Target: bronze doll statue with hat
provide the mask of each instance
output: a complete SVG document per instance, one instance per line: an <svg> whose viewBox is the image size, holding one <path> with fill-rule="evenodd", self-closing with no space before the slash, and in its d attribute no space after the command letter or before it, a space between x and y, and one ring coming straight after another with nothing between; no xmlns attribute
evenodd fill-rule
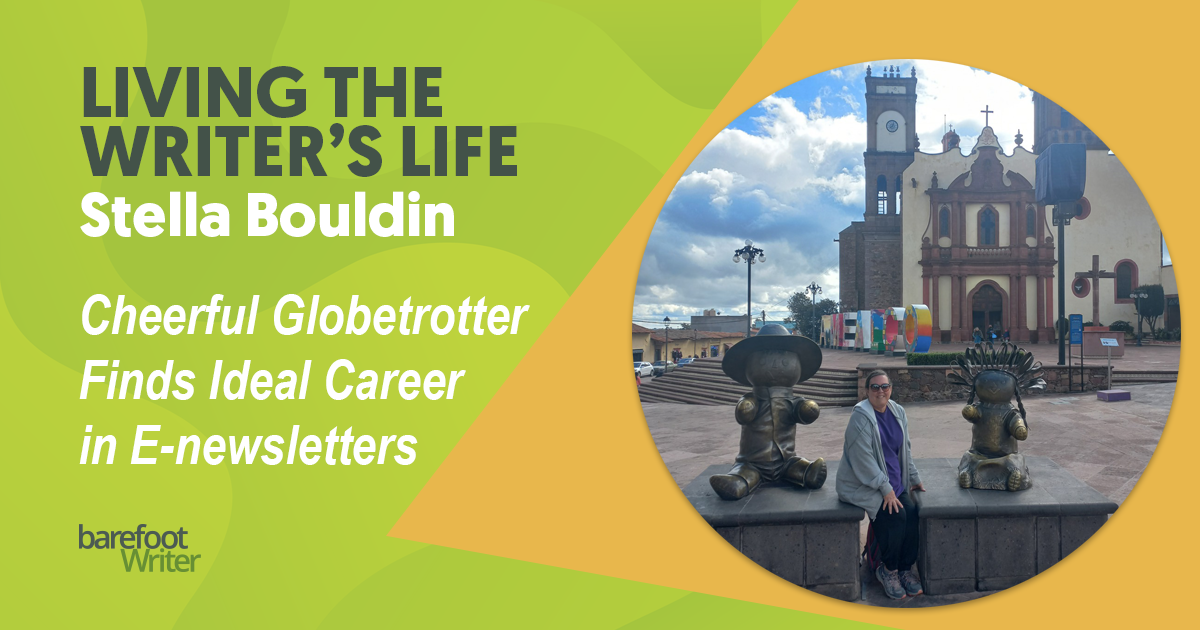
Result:
<svg viewBox="0 0 1200 630"><path fill-rule="evenodd" d="M710 483L717 495L726 500L738 500L748 495L764 481L785 480L802 488L815 489L822 487L827 475L826 462L821 458L811 461L795 455L795 428L797 424L811 424L819 417L820 407L813 401L794 395L793 387L816 373L822 361L821 351L813 341L805 337L792 335L780 324L766 324L757 335L737 343L728 350L722 362L722 369L731 379L754 388L739 400L735 408L735 419L741 427L739 454L730 473L710 476Z"/></svg>

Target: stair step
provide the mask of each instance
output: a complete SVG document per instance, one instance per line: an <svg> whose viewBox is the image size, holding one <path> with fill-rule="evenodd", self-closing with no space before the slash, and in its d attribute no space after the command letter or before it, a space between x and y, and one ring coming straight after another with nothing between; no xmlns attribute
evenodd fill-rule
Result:
<svg viewBox="0 0 1200 630"><path fill-rule="evenodd" d="M673 371L656 378L639 389L639 394L643 402L656 402L710 405L733 405L751 388L731 380L721 369L721 359L703 359L678 367ZM796 386L793 391L824 406L850 406L858 403L858 375L855 369L822 369L803 383Z"/></svg>

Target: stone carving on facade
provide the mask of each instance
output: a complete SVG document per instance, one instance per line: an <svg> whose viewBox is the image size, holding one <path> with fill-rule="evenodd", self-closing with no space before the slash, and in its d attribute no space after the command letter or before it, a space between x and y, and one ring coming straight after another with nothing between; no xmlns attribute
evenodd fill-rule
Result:
<svg viewBox="0 0 1200 630"><path fill-rule="evenodd" d="M969 391L968 403L962 410L963 417L972 424L972 440L970 449L963 455L958 466L958 485L965 488L1017 491L1031 488L1032 482L1024 457L1018 451L1018 443L1028 438L1029 428L1020 392L1045 389L1041 365L1031 353L1005 341L998 350L990 343L969 347L954 363L954 369L947 380Z"/></svg>
<svg viewBox="0 0 1200 630"><path fill-rule="evenodd" d="M999 147L998 140L990 126L988 127L984 127L975 146L976 149L980 147Z"/></svg>

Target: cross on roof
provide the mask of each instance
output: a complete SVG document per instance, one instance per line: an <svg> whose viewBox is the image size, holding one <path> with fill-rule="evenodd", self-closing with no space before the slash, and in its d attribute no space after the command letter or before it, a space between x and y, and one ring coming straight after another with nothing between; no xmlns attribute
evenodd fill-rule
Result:
<svg viewBox="0 0 1200 630"><path fill-rule="evenodd" d="M1093 301L1093 316L1092 320L1093 326L1100 326L1099 317L1099 289L1100 279L1105 278L1117 278L1116 274L1099 269L1099 255L1093 255L1092 260L1092 269L1084 272L1076 272L1075 277L1077 279L1085 278L1093 280L1091 290Z"/></svg>
<svg viewBox="0 0 1200 630"><path fill-rule="evenodd" d="M985 110L981 110L981 113L985 113L985 127L989 126L988 119L988 115L991 113L995 113L994 111L990 110L988 105L985 105Z"/></svg>

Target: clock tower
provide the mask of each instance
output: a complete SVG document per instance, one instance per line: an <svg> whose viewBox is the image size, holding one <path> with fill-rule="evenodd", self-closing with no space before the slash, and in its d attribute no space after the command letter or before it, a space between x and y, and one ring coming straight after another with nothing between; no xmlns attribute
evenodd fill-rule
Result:
<svg viewBox="0 0 1200 630"><path fill-rule="evenodd" d="M915 127L916 88L917 82L915 67L905 77L898 66L887 66L878 74L868 65L865 92L867 145L864 153L865 189L864 221L854 222L839 235L840 257L840 293L844 309L861 310L900 306L902 290L902 234L903 188L902 173L912 163L919 144Z"/></svg>
<svg viewBox="0 0 1200 630"><path fill-rule="evenodd" d="M915 68L910 69L909 76L904 78L897 66L887 66L881 74L875 74L868 65L866 80L866 95L867 146L864 156L866 195L865 215L869 220L872 215L899 215L902 210L902 184L899 179L904 170L912 163L914 154L919 146L915 128L916 84Z"/></svg>

